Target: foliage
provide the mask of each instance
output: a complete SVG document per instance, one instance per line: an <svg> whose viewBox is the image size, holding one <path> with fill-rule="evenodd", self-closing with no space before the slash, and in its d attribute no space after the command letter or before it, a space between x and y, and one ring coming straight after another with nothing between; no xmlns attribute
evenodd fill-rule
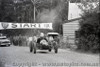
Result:
<svg viewBox="0 0 100 67"><path fill-rule="evenodd" d="M2 22L6 21L10 22L15 20L15 16L14 18L15 14L12 12L14 12L13 5L13 1L11 0L0 0L0 21L4 21ZM13 16L13 17L12 18L12 16Z"/></svg>
<svg viewBox="0 0 100 67"><path fill-rule="evenodd" d="M68 6L68 1L66 0L36 0L34 1L36 2L31 2L35 0L1 0L0 0L0 22L11 22L15 23L16 22L21 23L36 23L39 22L37 23L51 22L55 25L52 26L54 27L54 31L61 32L62 28L61 29L61 24L64 23L65 20L66 22L68 14L68 8L67 10ZM35 22L34 21L34 4L36 9L35 11L36 17L36 18ZM22 33L25 31L19 30L21 31L17 33L21 33L22 31ZM42 19L43 18L44 16L44 19ZM42 20L41 22L41 18ZM47 18L49 19L46 19ZM13 34L13 31L12 32Z"/></svg>
<svg viewBox="0 0 100 67"><path fill-rule="evenodd" d="M82 20L80 22L79 36L79 40L78 38L79 42L78 45L77 43L78 49L79 49L87 51L98 52L99 52L100 48L99 36L100 30L99 16L100 13L97 12L100 10L95 10L100 6L96 6L96 8L87 10L84 10L84 14L82 16Z"/></svg>

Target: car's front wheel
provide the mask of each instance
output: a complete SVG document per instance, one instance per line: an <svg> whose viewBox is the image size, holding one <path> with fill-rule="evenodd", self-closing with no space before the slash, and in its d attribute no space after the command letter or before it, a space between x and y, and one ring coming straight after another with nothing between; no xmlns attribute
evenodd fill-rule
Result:
<svg viewBox="0 0 100 67"><path fill-rule="evenodd" d="M35 55L36 53L36 43L34 43L34 48L33 46L34 52Z"/></svg>
<svg viewBox="0 0 100 67"><path fill-rule="evenodd" d="M31 41L29 45L30 47L30 52L34 51L33 50L33 45Z"/></svg>

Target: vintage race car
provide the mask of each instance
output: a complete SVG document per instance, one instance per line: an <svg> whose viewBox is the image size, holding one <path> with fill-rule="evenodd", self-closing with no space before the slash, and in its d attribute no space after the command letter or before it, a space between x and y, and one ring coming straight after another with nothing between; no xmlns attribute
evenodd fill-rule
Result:
<svg viewBox="0 0 100 67"><path fill-rule="evenodd" d="M48 50L50 53L52 49L54 49L55 53L58 53L58 42L55 40L56 39L54 38L59 36L59 34L55 32L50 32L48 33L47 34L47 38L52 37L53 37L53 40L49 41L51 40L44 38L46 37L40 38L39 39L38 37L37 42L33 41L31 41L29 47L30 45L30 52L33 52L33 50L35 55L38 49L39 50Z"/></svg>

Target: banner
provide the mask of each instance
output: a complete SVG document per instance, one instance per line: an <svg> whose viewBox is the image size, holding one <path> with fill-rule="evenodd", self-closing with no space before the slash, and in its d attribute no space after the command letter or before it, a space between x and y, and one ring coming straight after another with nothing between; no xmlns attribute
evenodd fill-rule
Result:
<svg viewBox="0 0 100 67"><path fill-rule="evenodd" d="M4 22L0 22L0 30L7 29L54 29L52 27L52 23L10 23Z"/></svg>

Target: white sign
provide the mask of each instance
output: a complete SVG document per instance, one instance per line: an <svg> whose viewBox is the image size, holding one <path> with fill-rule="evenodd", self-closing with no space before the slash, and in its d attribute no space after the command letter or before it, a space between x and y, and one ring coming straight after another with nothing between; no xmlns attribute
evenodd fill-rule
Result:
<svg viewBox="0 0 100 67"><path fill-rule="evenodd" d="M69 2L68 17L68 20L77 19L75 18L80 18L83 13L83 11L79 8L79 4L81 6L83 5L80 3L71 3ZM92 5L92 10L93 9L95 9L97 5L98 1L96 4L96 2L92 2L91 4L89 1L87 7L82 6L84 7L83 8L84 10L88 10L91 9L89 6L90 5Z"/></svg>
<svg viewBox="0 0 100 67"><path fill-rule="evenodd" d="M80 9L78 5L80 5L80 3L70 3L69 1L69 3L68 16L68 20L79 18L80 18L82 13L83 13L81 9Z"/></svg>
<svg viewBox="0 0 100 67"><path fill-rule="evenodd" d="M52 23L12 23L0 22L0 27L1 31L3 29L54 29L52 27Z"/></svg>

